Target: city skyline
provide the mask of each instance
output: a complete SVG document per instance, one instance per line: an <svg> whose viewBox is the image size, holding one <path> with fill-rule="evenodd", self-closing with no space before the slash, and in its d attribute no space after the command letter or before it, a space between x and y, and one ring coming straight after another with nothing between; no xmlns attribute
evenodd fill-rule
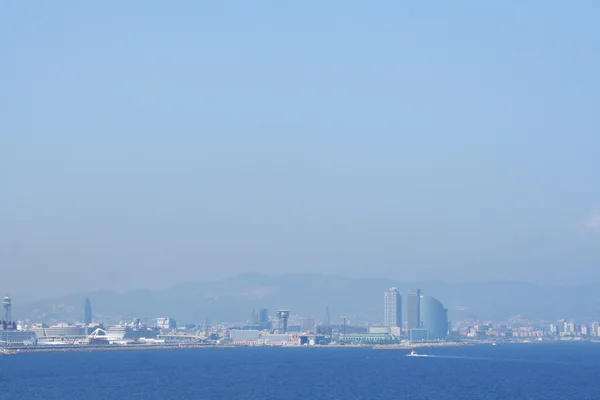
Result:
<svg viewBox="0 0 600 400"><path fill-rule="evenodd" d="M62 322L51 324L16 319L12 321L11 314L12 300L8 297L4 297L4 320L0 330L0 350L5 354L13 354L11 348L23 349L29 352L42 351L56 347L74 351L84 348L102 350L109 346L157 346L182 345L194 347L209 345L258 346L300 346L356 344L378 346L392 346L402 349L413 348L411 355L415 355L414 347L449 346L463 345L465 340L473 344L500 341L514 342L580 340L593 340L600 335L600 322L596 320L578 324L569 318L553 322L543 321L535 322L519 320L511 321L487 321L459 320L450 322L444 305L435 297L422 293L421 289L413 289L406 295L413 300L407 302L407 318L405 325L400 314L402 307L402 296L396 287L384 291L383 313L377 325L353 320L343 315L339 324L329 325L329 306L325 307L326 313L325 320L317 324L314 318L295 314L289 310L277 309L271 317L267 308L251 310L249 321L239 323L220 320L210 326L206 317L203 324L178 323L173 317L139 318L132 316L115 324L91 321L91 303L88 297L82 306L85 322L81 323Z"/></svg>
<svg viewBox="0 0 600 400"><path fill-rule="evenodd" d="M150 291L119 293L105 291L61 296L28 303L20 297L13 297L16 311L21 317L59 321L82 321L84 316L83 307L88 297L94 305L94 321L112 321L134 315L146 318L167 313L179 321L198 321L220 317L236 320L253 320L258 317L261 308L268 308L271 313L282 306L303 316L315 318L317 322L328 319L337 324L342 315L354 320L381 322L383 316L381 287L397 287L404 297L402 304L403 321L408 321L410 292L417 286L427 294L434 294L448 309L450 319L480 318L486 320L505 320L517 316L534 320L557 320L563 318L572 318L578 321L600 319L600 313L595 306L599 285L552 287L542 287L515 282L493 283L449 284L432 282L423 284L403 283L389 280L369 279L355 279L341 276L313 275L300 274L275 276L245 275L223 281L180 285L166 291ZM250 315L251 309L256 309L255 318ZM307 296L306 293L319 293L319 296ZM248 309L239 308L242 303L247 305ZM507 298L505 293L512 293L513 297ZM332 310L327 318L327 309Z"/></svg>
<svg viewBox="0 0 600 400"><path fill-rule="evenodd" d="M318 323L313 316L280 308L280 303L272 315L263 303L260 308L253 308L247 320L238 322L216 317L216 323L210 325L206 316L202 324L177 321L170 312L160 314L168 316L142 318L132 314L117 322L93 321L91 301L87 296L81 307L84 322L31 320L12 317L12 299L6 295L3 301L4 320L0 326L0 350L4 355L22 351L32 352L64 350L68 351L117 349L123 346L134 346L138 348L180 346L192 347L215 346L276 346L367 345L382 348L412 349L410 355L416 357L415 347L463 346L467 340L471 344L510 342L593 340L600 336L600 323L597 318L580 324L570 318L552 322L545 320L534 322L512 317L508 320L485 321L473 318L449 320L448 310L442 302L429 294L424 294L421 288L411 289L406 296L406 320L403 320L403 296L396 286L383 291L383 305L375 323L345 314L339 316L339 323L331 323L330 306L325 306L325 318ZM248 305L248 302L237 302L236 307ZM178 312L178 305L170 311ZM362 292L362 302L367 299Z"/></svg>

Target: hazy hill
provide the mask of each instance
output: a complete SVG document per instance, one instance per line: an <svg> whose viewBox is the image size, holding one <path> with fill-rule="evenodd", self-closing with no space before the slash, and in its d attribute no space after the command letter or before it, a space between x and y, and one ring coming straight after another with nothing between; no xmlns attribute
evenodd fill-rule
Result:
<svg viewBox="0 0 600 400"><path fill-rule="evenodd" d="M552 288L517 282L462 283L456 284L431 281L427 282L404 283L382 279L358 279L339 276L312 274L290 274L278 276L271 276L256 274L245 274L219 281L188 283L177 285L163 291L134 291L123 294L107 291L77 294L21 305L15 304L13 313L17 318L38 321L76 321L82 319L84 299L87 295L91 299L95 320L110 322L131 316L150 318L161 316L170 316L182 322L198 323L206 317L213 321L247 321L251 308L268 308L272 314L277 309L289 309L294 314L316 317L317 321L323 319L325 306L329 306L333 323L339 320L342 315L354 320L381 321L383 292L393 286L398 287L404 296L411 288L420 287L424 293L437 297L448 308L451 319L475 318L500 320L517 315L534 320L547 319L575 318L580 321L600 320L600 284L592 284L573 287Z"/></svg>

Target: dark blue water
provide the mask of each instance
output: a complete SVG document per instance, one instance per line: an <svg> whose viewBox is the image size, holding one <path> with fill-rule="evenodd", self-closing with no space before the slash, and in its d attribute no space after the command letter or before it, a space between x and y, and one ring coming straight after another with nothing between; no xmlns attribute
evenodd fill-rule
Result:
<svg viewBox="0 0 600 400"><path fill-rule="evenodd" d="M562 344L520 344L431 349L421 351L431 357L406 357L407 352L396 350L387 351L358 348L255 348L148 350L111 352L0 355L0 399L94 399L237 399L308 399L312 400L335 399L600 399L600 344L586 343Z"/></svg>

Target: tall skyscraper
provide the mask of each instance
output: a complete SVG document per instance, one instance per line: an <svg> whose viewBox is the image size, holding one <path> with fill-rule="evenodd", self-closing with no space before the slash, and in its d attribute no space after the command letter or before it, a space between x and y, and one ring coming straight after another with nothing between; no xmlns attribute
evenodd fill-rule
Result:
<svg viewBox="0 0 600 400"><path fill-rule="evenodd" d="M258 312L258 321L259 329L269 329L269 316L268 309L259 309Z"/></svg>
<svg viewBox="0 0 600 400"><path fill-rule="evenodd" d="M208 317L205 317L203 325L203 331L205 336L209 336L208 335L210 328L209 324Z"/></svg>
<svg viewBox="0 0 600 400"><path fill-rule="evenodd" d="M331 325L331 318L329 310L329 307L325 307L325 314L323 322L323 325L327 326Z"/></svg>
<svg viewBox="0 0 600 400"><path fill-rule="evenodd" d="M89 325L90 324L92 323L92 312L91 303L88 297L85 299L84 310L84 323Z"/></svg>
<svg viewBox="0 0 600 400"><path fill-rule="evenodd" d="M402 302L401 295L397 288L393 287L384 293L384 325L387 327L402 327Z"/></svg>
<svg viewBox="0 0 600 400"><path fill-rule="evenodd" d="M250 326L260 330L264 329L268 329L269 325L269 320L268 309L252 309L250 316Z"/></svg>
<svg viewBox="0 0 600 400"><path fill-rule="evenodd" d="M412 291L407 296L407 330L415 329L419 329L421 325L420 300L421 301L421 289L417 289Z"/></svg>

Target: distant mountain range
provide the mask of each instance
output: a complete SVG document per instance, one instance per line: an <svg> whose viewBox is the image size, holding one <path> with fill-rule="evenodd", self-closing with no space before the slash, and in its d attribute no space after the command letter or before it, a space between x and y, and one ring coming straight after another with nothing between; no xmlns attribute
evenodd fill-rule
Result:
<svg viewBox="0 0 600 400"><path fill-rule="evenodd" d="M317 323L324 318L325 306L329 307L332 322L337 323L343 315L351 321L362 321L379 322L382 318L383 292L391 287L397 287L404 297L411 289L419 287L426 294L437 298L448 308L450 320L473 318L499 321L518 316L536 321L569 318L582 322L600 320L600 284L589 284L572 287L543 287L532 284L512 281L469 283L446 283L434 281L406 283L383 279L355 278L315 274L289 274L277 276L270 276L259 274L244 274L218 281L179 284L163 291L151 291L139 290L121 294L110 291L100 291L63 296L14 307L13 315L21 319L51 323L59 321L73 322L82 320L84 301L88 296L92 303L94 320L109 323L132 317L145 318L169 316L186 323L199 323L207 318L211 321L246 321L252 308L268 308L271 315L278 309L288 309L293 314L316 318Z"/></svg>

